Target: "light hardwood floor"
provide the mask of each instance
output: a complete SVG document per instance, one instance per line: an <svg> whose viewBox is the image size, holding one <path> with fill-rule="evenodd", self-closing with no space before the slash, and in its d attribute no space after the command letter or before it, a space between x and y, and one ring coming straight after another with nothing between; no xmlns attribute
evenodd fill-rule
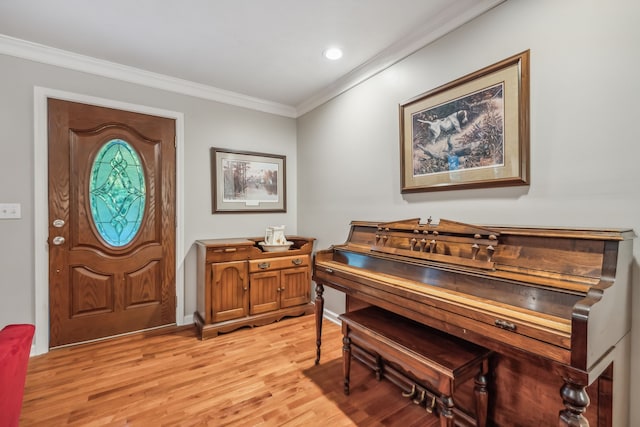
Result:
<svg viewBox="0 0 640 427"><path fill-rule="evenodd" d="M372 372L357 362L352 364L350 397L343 394L342 375L342 335L338 325L325 321L321 364L315 365L315 332L314 315L309 315L251 329L243 329L203 341L197 339L193 328L177 330L169 333L139 334L100 342L53 350L30 359L20 426L324 426L439 426L438 419L401 396L400 390L386 380L378 382Z"/></svg>

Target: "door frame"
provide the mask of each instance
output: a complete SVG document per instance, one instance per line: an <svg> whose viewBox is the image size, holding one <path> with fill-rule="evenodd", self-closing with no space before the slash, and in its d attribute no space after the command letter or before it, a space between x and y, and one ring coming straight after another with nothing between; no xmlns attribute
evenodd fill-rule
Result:
<svg viewBox="0 0 640 427"><path fill-rule="evenodd" d="M48 120L47 99L52 98L162 117L175 120L176 149L176 193L175 197L176 209L176 248L175 252L176 272L175 279L176 293L176 323L181 326L192 322L184 317L184 141L184 113L102 98L43 87L34 86L34 248L35 264L34 268L35 280L34 292L35 306L35 331L32 355L47 353L49 349L49 271L48 226Z"/></svg>

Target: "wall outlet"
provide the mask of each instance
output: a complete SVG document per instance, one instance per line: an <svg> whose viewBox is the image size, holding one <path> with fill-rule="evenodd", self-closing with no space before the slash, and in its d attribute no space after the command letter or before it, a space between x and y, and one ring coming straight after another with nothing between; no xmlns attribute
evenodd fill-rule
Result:
<svg viewBox="0 0 640 427"><path fill-rule="evenodd" d="M21 218L21 205L18 203L0 203L0 219L17 219Z"/></svg>

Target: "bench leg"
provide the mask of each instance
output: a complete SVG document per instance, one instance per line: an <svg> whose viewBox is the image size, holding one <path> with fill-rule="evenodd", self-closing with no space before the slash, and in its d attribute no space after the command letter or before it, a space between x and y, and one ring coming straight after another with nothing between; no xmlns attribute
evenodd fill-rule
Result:
<svg viewBox="0 0 640 427"><path fill-rule="evenodd" d="M345 331L346 333L343 338L343 362L344 384L344 391L345 395L349 395L350 389L350 378L351 356L351 341L348 336L348 331Z"/></svg>
<svg viewBox="0 0 640 427"><path fill-rule="evenodd" d="M487 378L485 373L481 372L476 376L475 381L475 385L474 389L476 408L476 418L478 427L485 427L488 414L488 397Z"/></svg>
<svg viewBox="0 0 640 427"><path fill-rule="evenodd" d="M375 375L377 380L381 382L383 375L383 360L381 356L377 355L376 356L376 362Z"/></svg>

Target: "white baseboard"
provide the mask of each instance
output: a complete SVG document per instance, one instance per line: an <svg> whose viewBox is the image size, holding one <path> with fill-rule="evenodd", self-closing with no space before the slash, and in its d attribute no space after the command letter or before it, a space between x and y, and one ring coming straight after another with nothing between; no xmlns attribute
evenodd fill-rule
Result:
<svg viewBox="0 0 640 427"><path fill-rule="evenodd" d="M193 324L194 323L193 314L189 315L185 315L183 318L181 323L178 323L178 326Z"/></svg>
<svg viewBox="0 0 640 427"><path fill-rule="evenodd" d="M339 314L336 313L326 309L324 311L323 317L328 320L336 324L341 325L341 321L338 318Z"/></svg>

